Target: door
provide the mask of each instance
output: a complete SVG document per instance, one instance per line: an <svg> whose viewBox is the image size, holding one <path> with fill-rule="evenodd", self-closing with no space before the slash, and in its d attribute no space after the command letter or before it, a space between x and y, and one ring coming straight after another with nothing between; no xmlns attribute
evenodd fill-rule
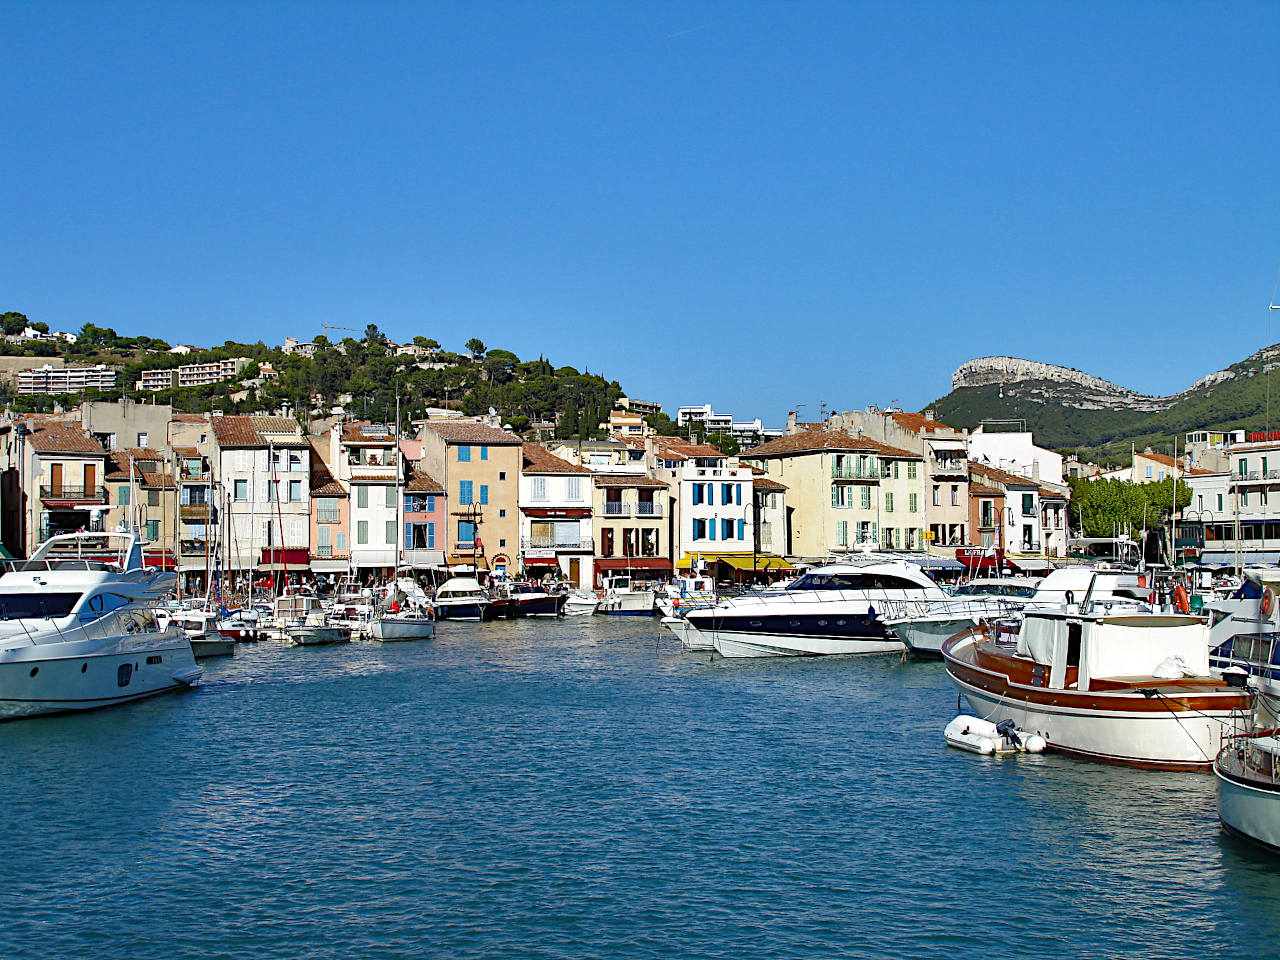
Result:
<svg viewBox="0 0 1280 960"><path fill-rule="evenodd" d="M84 496L87 498L96 498L96 464L85 464L84 469Z"/></svg>
<svg viewBox="0 0 1280 960"><path fill-rule="evenodd" d="M580 559L575 557L569 560L569 578L571 583L576 587L581 586L580 573Z"/></svg>
<svg viewBox="0 0 1280 960"><path fill-rule="evenodd" d="M51 484L51 490L53 498L61 498L62 494L63 480L63 465L59 463L51 464L50 470Z"/></svg>

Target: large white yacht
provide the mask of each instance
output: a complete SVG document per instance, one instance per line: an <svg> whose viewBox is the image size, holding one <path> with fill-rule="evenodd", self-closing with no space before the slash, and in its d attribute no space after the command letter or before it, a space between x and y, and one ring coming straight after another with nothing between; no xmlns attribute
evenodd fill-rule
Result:
<svg viewBox="0 0 1280 960"><path fill-rule="evenodd" d="M16 564L0 578L0 719L107 706L191 686L202 676L188 641L180 627L160 628L153 606L174 586L174 575L144 567L141 541L133 533L80 533L54 536L40 546L31 559Z"/></svg>
<svg viewBox="0 0 1280 960"><path fill-rule="evenodd" d="M870 554L853 561L814 568L778 592L744 596L720 601L711 607L690 610L681 623L670 617L663 623L680 637L687 650L712 648L723 657L803 656L902 652L904 645L885 627L884 618L891 613L900 617L926 608L929 603L948 600L948 596L915 565L900 559Z"/></svg>

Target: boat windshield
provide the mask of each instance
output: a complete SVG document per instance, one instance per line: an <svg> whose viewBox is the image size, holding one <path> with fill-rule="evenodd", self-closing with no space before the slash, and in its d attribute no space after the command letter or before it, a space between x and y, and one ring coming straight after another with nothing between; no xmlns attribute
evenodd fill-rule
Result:
<svg viewBox="0 0 1280 960"><path fill-rule="evenodd" d="M786 588L791 591L802 590L924 590L926 586L907 579L889 574L865 572L831 573L814 573L805 574Z"/></svg>
<svg viewBox="0 0 1280 960"><path fill-rule="evenodd" d="M12 593L0 594L0 620L57 618L65 616L70 613L82 596L80 593L34 592L32 593Z"/></svg>
<svg viewBox="0 0 1280 960"><path fill-rule="evenodd" d="M953 595L958 597L967 596L1005 596L1029 598L1033 596L1036 588L1024 585L1000 584L967 584L957 588Z"/></svg>

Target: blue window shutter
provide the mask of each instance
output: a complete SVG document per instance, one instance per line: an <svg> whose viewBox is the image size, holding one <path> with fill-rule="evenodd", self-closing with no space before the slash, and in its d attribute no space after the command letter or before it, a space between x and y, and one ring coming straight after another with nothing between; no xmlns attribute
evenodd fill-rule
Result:
<svg viewBox="0 0 1280 960"><path fill-rule="evenodd" d="M735 503L740 506L742 503L742 483L737 483L735 490Z"/></svg>
<svg viewBox="0 0 1280 960"><path fill-rule="evenodd" d="M700 505L702 501L701 492L702 492L701 485L702 484L696 483L692 485L692 501L693 505Z"/></svg>
<svg viewBox="0 0 1280 960"><path fill-rule="evenodd" d="M709 483L706 485L707 499L707 505L715 505L715 483Z"/></svg>
<svg viewBox="0 0 1280 960"><path fill-rule="evenodd" d="M404 546L406 550L412 549L412 528L410 523L404 523L404 539L405 541Z"/></svg>
<svg viewBox="0 0 1280 960"><path fill-rule="evenodd" d="M459 501L461 505L468 505L472 503L472 481L460 481L459 486Z"/></svg>
<svg viewBox="0 0 1280 960"><path fill-rule="evenodd" d="M488 460L488 450L487 445L482 445L480 448L480 458L483 462Z"/></svg>
<svg viewBox="0 0 1280 960"><path fill-rule="evenodd" d="M745 519L738 519L738 540L745 540Z"/></svg>
<svg viewBox="0 0 1280 960"><path fill-rule="evenodd" d="M471 460L471 446L461 445L457 449L457 460L460 462L467 462Z"/></svg>
<svg viewBox="0 0 1280 960"><path fill-rule="evenodd" d="M435 548L435 523L430 521L427 525L427 544L428 548Z"/></svg>
<svg viewBox="0 0 1280 960"><path fill-rule="evenodd" d="M488 485L482 484L480 487L480 492L479 501L481 505L487 505L489 501L488 496Z"/></svg>
<svg viewBox="0 0 1280 960"><path fill-rule="evenodd" d="M433 494L428 494L426 498L426 512L434 512L435 510L436 496Z"/></svg>
<svg viewBox="0 0 1280 960"><path fill-rule="evenodd" d="M714 540L716 539L716 529L715 531L716 521L713 519L709 521L709 539Z"/></svg>

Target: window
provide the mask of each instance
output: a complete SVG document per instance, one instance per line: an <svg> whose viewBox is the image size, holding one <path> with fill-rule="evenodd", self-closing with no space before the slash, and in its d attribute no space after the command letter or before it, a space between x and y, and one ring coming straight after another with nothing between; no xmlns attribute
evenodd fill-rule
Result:
<svg viewBox="0 0 1280 960"><path fill-rule="evenodd" d="M361 520L357 522L357 544L364 545L368 543L368 521Z"/></svg>
<svg viewBox="0 0 1280 960"><path fill-rule="evenodd" d="M707 535L706 530L706 520L701 518L694 518L692 522L692 536L694 540L706 539Z"/></svg>
<svg viewBox="0 0 1280 960"><path fill-rule="evenodd" d="M459 503L462 505L470 505L473 501L473 481L468 480L459 482Z"/></svg>
<svg viewBox="0 0 1280 960"><path fill-rule="evenodd" d="M1145 469L1145 476L1147 479L1151 479L1153 475L1153 469L1151 465L1147 465Z"/></svg>
<svg viewBox="0 0 1280 960"><path fill-rule="evenodd" d="M500 509L499 512L499 518L505 518L507 514L506 509Z"/></svg>
<svg viewBox="0 0 1280 960"><path fill-rule="evenodd" d="M900 461L892 461L892 473L893 479L899 479L900 475L899 469L900 467Z"/></svg>
<svg viewBox="0 0 1280 960"><path fill-rule="evenodd" d="M1162 469L1158 474L1157 480L1162 483L1165 478L1166 474Z"/></svg>
<svg viewBox="0 0 1280 960"><path fill-rule="evenodd" d="M980 501L980 526L989 528L994 526L994 500L984 499Z"/></svg>
<svg viewBox="0 0 1280 960"><path fill-rule="evenodd" d="M531 491L530 496L533 501L547 501L546 484L546 477L531 477Z"/></svg>
<svg viewBox="0 0 1280 960"><path fill-rule="evenodd" d="M160 502L160 491L155 489L146 491L147 495L147 504L152 507L159 506Z"/></svg>
<svg viewBox="0 0 1280 960"><path fill-rule="evenodd" d="M775 492L768 495L768 505L770 509L777 509L778 505L778 496Z"/></svg>
<svg viewBox="0 0 1280 960"><path fill-rule="evenodd" d="M914 460L907 463L907 479L917 479L918 465Z"/></svg>
<svg viewBox="0 0 1280 960"><path fill-rule="evenodd" d="M131 504L131 487L127 486L119 486L117 500L118 504L122 506L127 506ZM236 481L237 484L243 484L245 481ZM238 497L237 499L242 499Z"/></svg>
<svg viewBox="0 0 1280 960"><path fill-rule="evenodd" d="M884 506L886 514L894 512L894 497L893 493L887 492L884 496Z"/></svg>
<svg viewBox="0 0 1280 960"><path fill-rule="evenodd" d="M331 528L328 526L317 526L317 535L316 554L320 557L328 557L332 556L331 536Z"/></svg>
<svg viewBox="0 0 1280 960"><path fill-rule="evenodd" d="M368 487L362 485L356 486L357 494L357 507L362 508L367 508L368 504Z"/></svg>
<svg viewBox="0 0 1280 960"><path fill-rule="evenodd" d="M471 462L471 447L467 445L461 445L457 447L457 462Z"/></svg>
<svg viewBox="0 0 1280 960"><path fill-rule="evenodd" d="M479 503L482 505L487 505L489 501L488 485L482 484L479 488Z"/></svg>
<svg viewBox="0 0 1280 960"><path fill-rule="evenodd" d="M940 506L940 487L938 484L934 484L932 488L932 506Z"/></svg>
<svg viewBox="0 0 1280 960"><path fill-rule="evenodd" d="M347 532L336 532L335 539L335 548L337 552L341 554L346 552L347 548Z"/></svg>
<svg viewBox="0 0 1280 960"><path fill-rule="evenodd" d="M1217 509L1222 512L1223 509L1223 495L1218 493L1217 498Z"/></svg>
<svg viewBox="0 0 1280 960"><path fill-rule="evenodd" d="M908 495L908 512L915 513L919 511L918 494L913 493Z"/></svg>
<svg viewBox="0 0 1280 960"><path fill-rule="evenodd" d="M288 494L290 502L301 502L303 498L302 495L302 480L290 480L288 486Z"/></svg>
<svg viewBox="0 0 1280 960"><path fill-rule="evenodd" d="M278 494L278 481L264 480L265 498L267 502L275 502Z"/></svg>
<svg viewBox="0 0 1280 960"><path fill-rule="evenodd" d="M499 481L506 481L506 475L505 471L500 471L498 477Z"/></svg>
<svg viewBox="0 0 1280 960"><path fill-rule="evenodd" d="M871 509L872 505L872 491L870 486L861 486L861 505L862 509Z"/></svg>
<svg viewBox="0 0 1280 960"><path fill-rule="evenodd" d="M465 545L469 548L475 541L475 536L476 526L474 522L465 520L459 520L457 527L457 541L459 545Z"/></svg>
<svg viewBox="0 0 1280 960"><path fill-rule="evenodd" d="M848 546L848 521L838 521L836 524L836 544L842 546Z"/></svg>
<svg viewBox="0 0 1280 960"><path fill-rule="evenodd" d="M959 506L959 485L951 485L951 506Z"/></svg>
<svg viewBox="0 0 1280 960"><path fill-rule="evenodd" d="M1248 506L1249 502L1249 494L1247 490L1240 493L1240 502L1241 506Z"/></svg>
<svg viewBox="0 0 1280 960"><path fill-rule="evenodd" d="M487 445L482 445L480 448L480 460L484 461L488 461L488 449Z"/></svg>
<svg viewBox="0 0 1280 960"><path fill-rule="evenodd" d="M295 547L305 547L307 544L307 536L306 521L302 518L296 517L290 519L289 524L288 545Z"/></svg>
<svg viewBox="0 0 1280 960"><path fill-rule="evenodd" d="M435 547L435 541L436 525L433 521L426 524L427 530L427 547L430 549Z"/></svg>
<svg viewBox="0 0 1280 960"><path fill-rule="evenodd" d="M566 483L566 499L572 501L577 501L581 499L581 477L572 476L567 478Z"/></svg>
<svg viewBox="0 0 1280 960"><path fill-rule="evenodd" d="M721 540L729 540L734 538L733 532L734 526L732 519L725 518L721 520Z"/></svg>
<svg viewBox="0 0 1280 960"><path fill-rule="evenodd" d="M721 486L721 502L724 504L728 504L733 502L733 492L732 485L728 483L723 483Z"/></svg>
<svg viewBox="0 0 1280 960"><path fill-rule="evenodd" d="M1035 512L1034 501L1034 494L1028 493L1022 494L1022 514L1024 517L1029 516L1034 516Z"/></svg>
<svg viewBox="0 0 1280 960"><path fill-rule="evenodd" d="M840 508L849 508L853 506L853 487L843 484L833 484L831 490L831 502L833 507Z"/></svg>
<svg viewBox="0 0 1280 960"><path fill-rule="evenodd" d="M1238 472L1240 477L1245 477L1247 473L1247 459L1240 459L1238 462Z"/></svg>
<svg viewBox="0 0 1280 960"><path fill-rule="evenodd" d="M613 528L606 527L601 530L601 540L600 549L602 557L612 557L614 552L614 544L615 532ZM695 537L697 536L696 531L697 520L695 523Z"/></svg>
<svg viewBox="0 0 1280 960"><path fill-rule="evenodd" d="M426 498L426 512L435 512L437 496L434 494L428 494Z"/></svg>
<svg viewBox="0 0 1280 960"><path fill-rule="evenodd" d="M396 507L397 499L397 488L393 485L385 487L385 507L394 509Z"/></svg>
<svg viewBox="0 0 1280 960"><path fill-rule="evenodd" d="M772 523L765 521L760 524L760 539L761 545L767 547L772 545Z"/></svg>
<svg viewBox="0 0 1280 960"><path fill-rule="evenodd" d="M385 534L386 538L385 542L389 545L394 545L396 541L396 520L388 520L385 525L386 527Z"/></svg>
<svg viewBox="0 0 1280 960"><path fill-rule="evenodd" d="M146 537L148 541L156 542L159 538L159 520L148 520L146 523Z"/></svg>
<svg viewBox="0 0 1280 960"><path fill-rule="evenodd" d="M289 470L295 472L302 469L301 455L296 452L289 452Z"/></svg>
<svg viewBox="0 0 1280 960"><path fill-rule="evenodd" d="M234 460L235 465L234 469L238 472L246 472L250 469L249 462L249 453L245 450L236 450Z"/></svg>
<svg viewBox="0 0 1280 960"><path fill-rule="evenodd" d="M339 507L337 498L322 498L317 500L317 523L324 524L335 524L339 522Z"/></svg>
<svg viewBox="0 0 1280 960"><path fill-rule="evenodd" d="M137 435L137 441L136 446L140 448L146 448L149 444L149 434L145 432L139 432Z"/></svg>
<svg viewBox="0 0 1280 960"><path fill-rule="evenodd" d="M693 505L699 505L703 502L702 491L702 484L698 483L693 483L691 490L691 501Z"/></svg>

